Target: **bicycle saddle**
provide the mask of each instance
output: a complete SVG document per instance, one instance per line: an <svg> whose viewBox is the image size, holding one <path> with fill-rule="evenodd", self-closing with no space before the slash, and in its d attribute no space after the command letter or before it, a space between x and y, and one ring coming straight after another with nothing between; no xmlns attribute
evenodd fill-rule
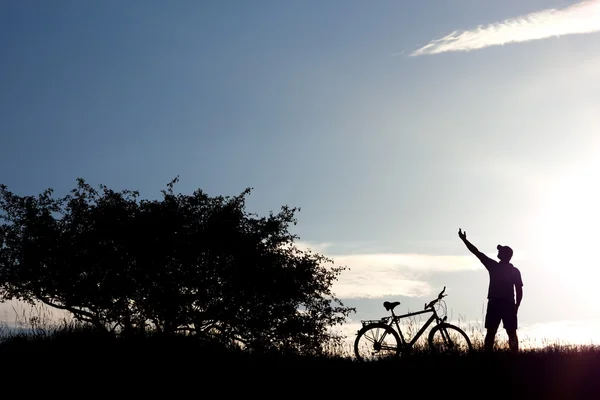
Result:
<svg viewBox="0 0 600 400"><path fill-rule="evenodd" d="M394 308L400 304L402 303L398 302L391 302L385 301L383 304L383 305L387 312L388 311L393 310Z"/></svg>

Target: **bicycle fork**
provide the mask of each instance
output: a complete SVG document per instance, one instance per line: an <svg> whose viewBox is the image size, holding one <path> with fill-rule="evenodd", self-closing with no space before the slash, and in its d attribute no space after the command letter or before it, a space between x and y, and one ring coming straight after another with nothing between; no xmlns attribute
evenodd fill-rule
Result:
<svg viewBox="0 0 600 400"><path fill-rule="evenodd" d="M449 349L453 349L454 345L447 330L444 328L440 329L444 343Z"/></svg>

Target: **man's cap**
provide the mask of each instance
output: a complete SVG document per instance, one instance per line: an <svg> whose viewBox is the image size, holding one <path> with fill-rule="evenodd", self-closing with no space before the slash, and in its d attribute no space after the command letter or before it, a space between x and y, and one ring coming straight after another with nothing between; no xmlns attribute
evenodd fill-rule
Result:
<svg viewBox="0 0 600 400"><path fill-rule="evenodd" d="M513 250L509 246L505 246L499 245L498 244L497 249L500 251L505 253L509 255L509 258L512 258L513 254Z"/></svg>

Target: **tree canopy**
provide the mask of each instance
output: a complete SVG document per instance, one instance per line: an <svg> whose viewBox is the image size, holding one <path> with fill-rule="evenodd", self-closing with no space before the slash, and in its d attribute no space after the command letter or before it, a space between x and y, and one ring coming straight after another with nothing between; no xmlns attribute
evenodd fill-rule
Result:
<svg viewBox="0 0 600 400"><path fill-rule="evenodd" d="M173 189L179 178L171 181L158 200L139 199L139 192L130 190L114 191L101 184L97 190L80 178L75 188L66 196L53 198L53 189L48 189L36 196L19 196L0 185L0 301L15 299L33 303L38 302L70 312L75 318L110 333L131 334L151 331L169 335L183 331L200 335L210 333L225 341L235 340L250 348L319 351L321 344L329 340L340 340L329 330L332 326L343 323L353 308L346 307L331 291L331 286L345 267L334 266L332 260L322 255L298 248L294 242L299 238L290 232L290 226L297 223L295 215L299 209L282 206L280 212L261 217L246 211L245 200L252 190L248 189L233 197L210 197L199 189L190 195L176 194Z"/></svg>

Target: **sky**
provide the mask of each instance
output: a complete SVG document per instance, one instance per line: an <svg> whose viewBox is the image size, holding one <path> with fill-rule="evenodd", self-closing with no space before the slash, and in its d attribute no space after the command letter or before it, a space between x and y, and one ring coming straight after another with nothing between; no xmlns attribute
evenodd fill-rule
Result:
<svg viewBox="0 0 600 400"><path fill-rule="evenodd" d="M600 308L595 296L600 269L594 257L598 239L600 193L594 184L600 174L600 113L600 1L552 0L437 0L407 1L375 0L241 1L143 0L88 2L65 0L45 2L7 0L0 3L0 182L19 195L34 195L51 186L60 195L75 187L77 177L116 189L137 189L145 198L155 198L176 175L181 178L175 190L188 194L199 188L211 195L235 195L252 186L247 209L263 215L284 205L301 207L295 232L300 236L299 245L332 257L336 264L350 267L333 286L338 298L358 309L345 328L352 334L360 320L384 317L383 300L399 300L401 312L419 309L446 285L448 312L471 324L483 319L488 283L487 272L457 237L458 228L466 230L468 239L490 257L495 257L497 244L510 245L524 281L524 299L519 313L521 330L537 337L557 335L564 341L600 341Z"/></svg>

